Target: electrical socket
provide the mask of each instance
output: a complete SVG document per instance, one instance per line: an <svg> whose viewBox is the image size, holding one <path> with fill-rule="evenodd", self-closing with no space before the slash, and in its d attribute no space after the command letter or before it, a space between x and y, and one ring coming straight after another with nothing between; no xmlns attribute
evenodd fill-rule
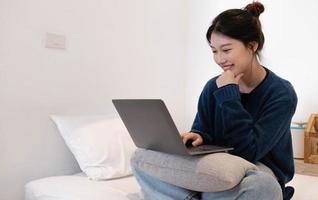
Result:
<svg viewBox="0 0 318 200"><path fill-rule="evenodd" d="M61 49L65 49L65 41L66 39L64 35L59 35L50 33L46 33L45 47L48 48Z"/></svg>

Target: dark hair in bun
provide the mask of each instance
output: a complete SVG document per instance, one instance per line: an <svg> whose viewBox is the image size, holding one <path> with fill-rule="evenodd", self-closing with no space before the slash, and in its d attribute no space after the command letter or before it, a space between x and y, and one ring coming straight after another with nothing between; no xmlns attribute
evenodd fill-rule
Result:
<svg viewBox="0 0 318 200"><path fill-rule="evenodd" d="M213 32L222 34L227 36L241 41L246 46L248 46L250 42L258 42L258 47L255 53L259 54L259 51L263 48L264 42L264 36L262 30L261 24L259 18L260 14L264 12L264 6L259 2L252 2L242 9L230 9L223 12L216 16L213 21L206 34L206 37L209 43L211 43L210 39Z"/></svg>
<svg viewBox="0 0 318 200"><path fill-rule="evenodd" d="M249 4L244 8L244 9L251 13L253 16L258 17L259 17L260 14L264 12L264 8L263 4L262 4L259 2L254 2Z"/></svg>

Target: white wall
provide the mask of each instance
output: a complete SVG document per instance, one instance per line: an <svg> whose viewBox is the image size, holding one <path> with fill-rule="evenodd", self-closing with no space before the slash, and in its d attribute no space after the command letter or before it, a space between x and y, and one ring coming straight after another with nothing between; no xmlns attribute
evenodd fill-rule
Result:
<svg viewBox="0 0 318 200"><path fill-rule="evenodd" d="M288 79L294 86L298 96L298 105L296 113L293 120L298 121L307 121L310 113L318 112L318 94L317 81L318 67L316 63L317 53L316 48L318 45L317 35L318 29L318 25L315 20L318 16L316 9L318 6L318 2L313 0L298 1L296 0L285 0L277 1L261 0L265 7L265 12L259 17L262 23L265 36L265 43L262 63L277 74L284 78ZM188 46L187 54L188 54L187 60L188 64L186 95L187 99L186 104L186 124L192 123L196 110L197 100L204 85L208 80L221 72L218 66L214 63L211 51L206 42L205 36L206 32L214 17L221 12L227 9L234 8L241 8L253 1L239 0L229 0L225 1L219 0L201 0L200 2L193 0L188 0L188 24L187 28L188 36L187 42Z"/></svg>
<svg viewBox="0 0 318 200"><path fill-rule="evenodd" d="M110 100L114 98L161 98L165 100L172 115L181 133L190 128L196 109L197 100L204 84L207 80L221 72L212 59L211 52L205 40L205 33L213 18L222 11L229 8L240 8L252 1L190 0L94 0L90 1L36 0L23 1L19 0L0 0L0 196L1 200L20 200L23 195L23 186L27 181L45 176L72 173L79 170L75 161L63 142L52 122L48 119L49 114L106 114L115 112ZM317 39L316 2L312 0L300 1L274 1L264 0L266 12L261 15L266 39L264 53L264 65L292 82L298 94L299 103L295 119L306 121L310 112L318 112L317 91L315 78L318 70L315 66ZM66 50L44 49L44 38L46 32L61 34L66 36Z"/></svg>
<svg viewBox="0 0 318 200"><path fill-rule="evenodd" d="M71 0L67 1L61 0L31 0L27 1L13 0L0 0L0 200L14 200L23 199L23 187L26 182L38 178L52 175L73 173L79 170L75 161L63 142L51 120L48 118L49 114L107 114L116 112L111 103L111 98L160 98L164 99L180 131L185 131L184 117L185 113L185 94L186 42L185 29L186 3L181 0L97 0L85 1ZM66 50L61 50L44 48L44 39L46 32L66 35Z"/></svg>

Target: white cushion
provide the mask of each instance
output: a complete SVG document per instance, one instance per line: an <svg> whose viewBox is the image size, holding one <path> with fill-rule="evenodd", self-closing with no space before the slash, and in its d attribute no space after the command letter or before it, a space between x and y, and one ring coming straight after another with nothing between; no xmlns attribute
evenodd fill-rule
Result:
<svg viewBox="0 0 318 200"><path fill-rule="evenodd" d="M51 117L56 124L65 142L75 157L82 171L86 173L89 178L95 180L102 180L122 177L132 174L130 163L130 159L132 154L136 148L128 132L120 118L107 116L72 116L52 115Z"/></svg>
<svg viewBox="0 0 318 200"><path fill-rule="evenodd" d="M81 173L81 174L70 175L66 176L54 176L31 181L25 185L25 196L24 200L137 200L141 199L140 187L137 182L134 176L130 176L118 179L114 179L105 181L96 181L88 180L85 174Z"/></svg>

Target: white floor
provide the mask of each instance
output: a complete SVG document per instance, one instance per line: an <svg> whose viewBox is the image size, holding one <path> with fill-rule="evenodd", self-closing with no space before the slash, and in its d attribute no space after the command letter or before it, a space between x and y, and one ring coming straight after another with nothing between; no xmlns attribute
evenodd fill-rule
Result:
<svg viewBox="0 0 318 200"><path fill-rule="evenodd" d="M291 182L286 185L288 185L293 186L295 189L295 193L292 199L293 200L318 200L318 177L310 176L295 174L295 176Z"/></svg>

